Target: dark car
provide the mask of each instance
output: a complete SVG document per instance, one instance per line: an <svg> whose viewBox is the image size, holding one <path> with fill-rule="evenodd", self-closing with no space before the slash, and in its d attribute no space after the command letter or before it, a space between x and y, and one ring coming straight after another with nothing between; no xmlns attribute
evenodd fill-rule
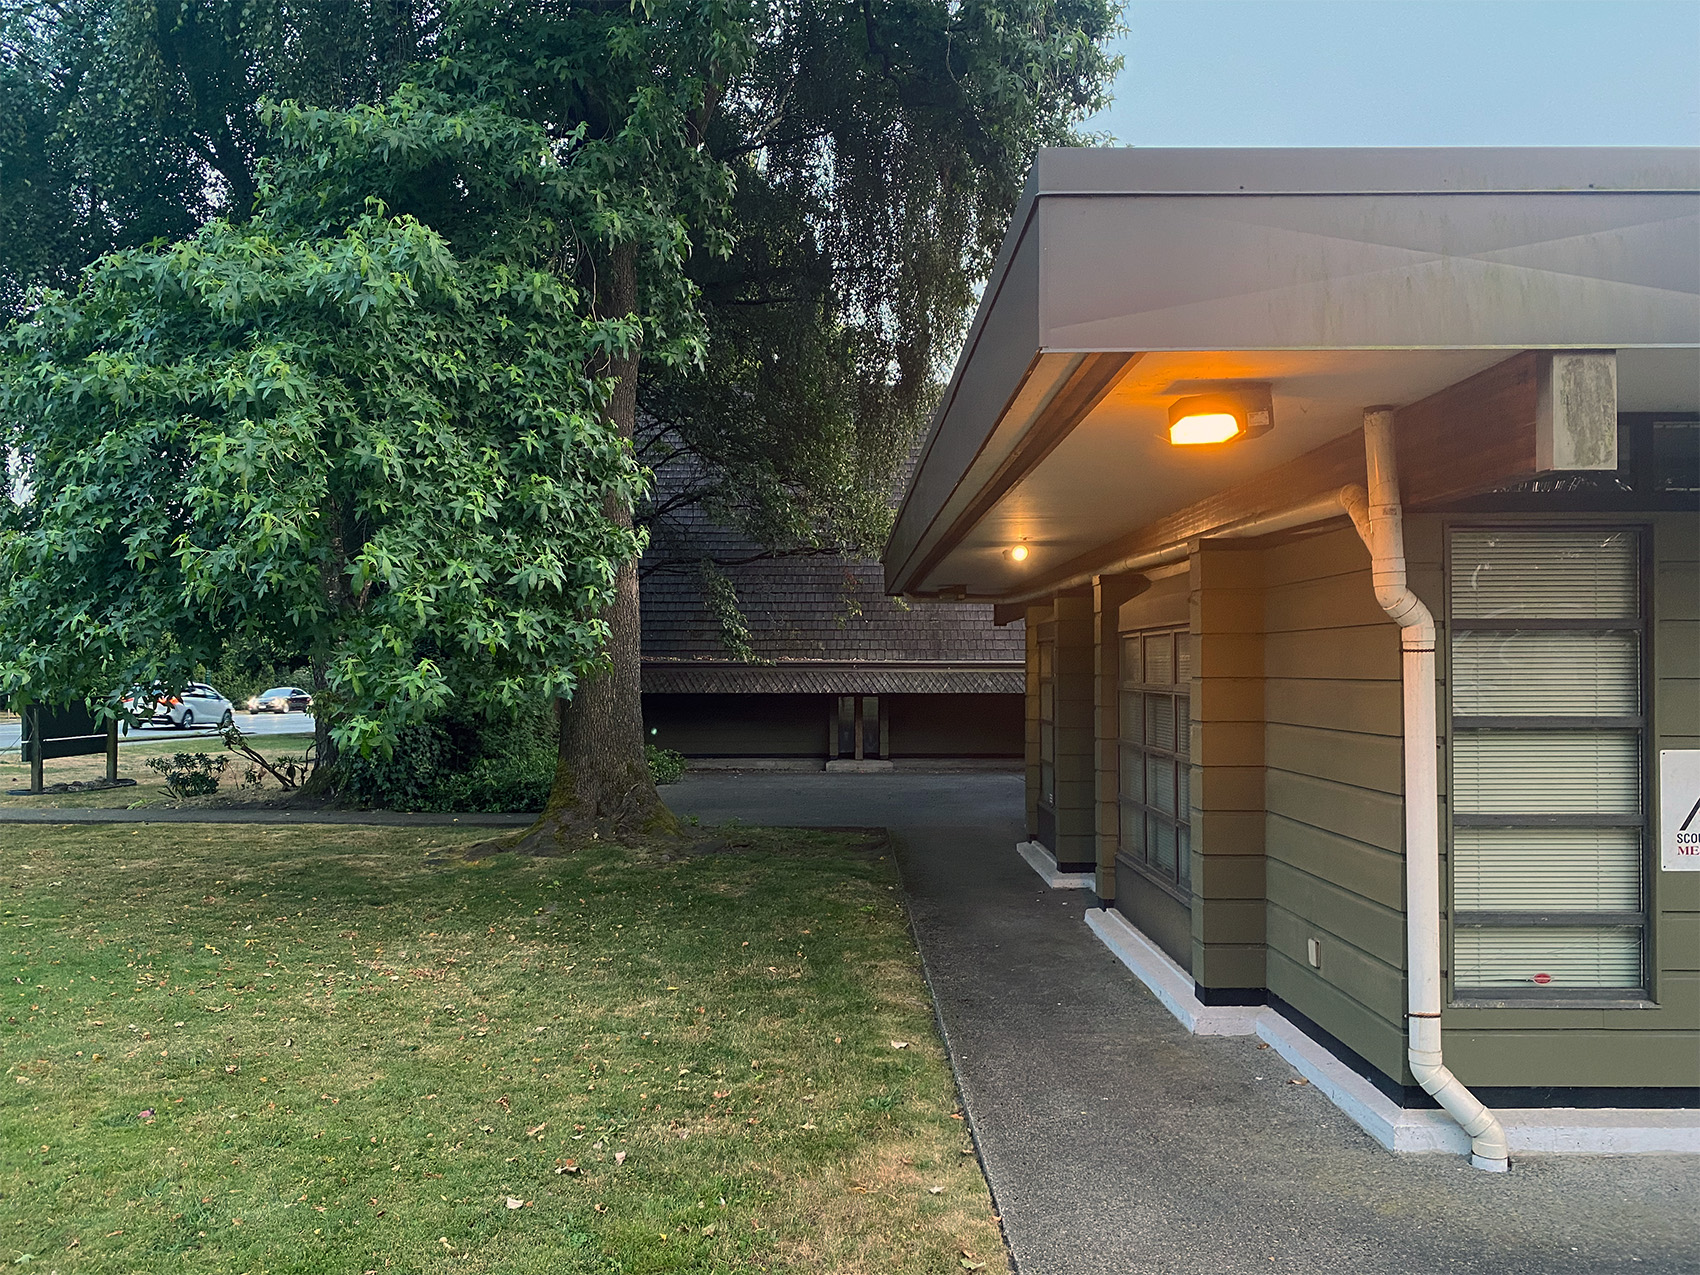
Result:
<svg viewBox="0 0 1700 1275"><path fill-rule="evenodd" d="M281 713L298 711L310 712L313 704L312 696L303 688L286 686L270 688L251 698L247 706L250 712L274 712Z"/></svg>

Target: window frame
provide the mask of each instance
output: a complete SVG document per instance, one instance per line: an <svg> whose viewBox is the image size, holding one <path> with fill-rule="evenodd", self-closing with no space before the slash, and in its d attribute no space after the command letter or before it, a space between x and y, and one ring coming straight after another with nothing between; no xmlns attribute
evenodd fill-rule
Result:
<svg viewBox="0 0 1700 1275"><path fill-rule="evenodd" d="M1117 632L1116 724L1117 814L1115 862L1189 907L1193 896L1190 796L1193 782L1190 733L1193 688L1190 673L1196 665L1196 651L1190 652L1188 681L1173 680L1163 685L1145 680L1144 646L1146 639L1161 635L1193 642L1190 625L1170 623ZM1147 847L1136 855L1122 834L1122 820L1136 810L1148 830L1152 819L1172 824L1176 833L1176 866L1172 875L1154 862ZM1170 751L1148 744L1146 696L1166 695L1175 714L1175 747ZM1176 810L1171 815L1150 801L1148 760L1155 757L1169 760L1175 769ZM1143 796L1130 799L1120 781L1124 762L1123 753L1131 744L1141 760ZM1131 694L1141 697L1141 740L1129 741L1123 734L1122 696ZM1123 644L1131 640L1140 643L1141 658L1140 679L1129 678L1126 660L1121 657ZM1184 828L1187 835L1186 870L1183 877L1179 835ZM1179 799L1182 767L1186 769L1187 805L1183 810ZM1171 663L1177 674L1181 663L1175 648L1171 646ZM1188 709L1184 719L1178 711L1183 702Z"/></svg>
<svg viewBox="0 0 1700 1275"><path fill-rule="evenodd" d="M1439 630L1445 691L1438 706L1445 734L1441 763L1445 768L1443 844L1447 968L1443 971L1450 1005L1460 1008L1527 1008L1648 1007L1655 993L1652 769L1656 749L1654 643L1654 525L1651 520L1610 514L1518 515L1514 513L1455 516L1441 518L1443 592ZM1454 901L1455 831L1461 826L1455 806L1454 751L1459 730L1635 730L1639 735L1638 820L1632 823L1620 816L1465 815L1465 827L1632 827L1638 831L1639 911L1567 911L1458 909ZM1563 618L1457 622L1453 614L1453 544L1456 531L1622 531L1636 536L1636 619ZM1634 632L1637 642L1639 715L1629 718L1614 714L1536 717L1455 714L1454 643L1457 632L1541 631ZM1593 988L1459 987L1454 975L1457 931L1470 928L1614 927L1632 926L1639 931L1640 980L1637 985Z"/></svg>

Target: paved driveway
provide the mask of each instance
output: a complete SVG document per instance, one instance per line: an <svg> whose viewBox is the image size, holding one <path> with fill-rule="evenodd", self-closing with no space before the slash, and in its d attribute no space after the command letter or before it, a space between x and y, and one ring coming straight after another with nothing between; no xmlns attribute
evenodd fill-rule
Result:
<svg viewBox="0 0 1700 1275"><path fill-rule="evenodd" d="M742 775L693 775L665 792L674 810L713 822L736 816L749 823L886 826L898 833L911 913L968 1112L1021 1275L1214 1275L1221 1272L1552 1275L1700 1271L1700 1162L1673 1157L1520 1158L1509 1175L1488 1175L1451 1156L1396 1157L1381 1149L1253 1038L1198 1038L1189 1035L1084 928L1080 892L1046 890L1011 848L1023 830L1019 775Z"/></svg>

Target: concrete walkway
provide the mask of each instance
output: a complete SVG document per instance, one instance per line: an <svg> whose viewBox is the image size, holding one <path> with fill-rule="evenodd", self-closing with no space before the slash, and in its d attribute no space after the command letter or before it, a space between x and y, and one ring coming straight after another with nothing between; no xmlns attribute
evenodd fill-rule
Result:
<svg viewBox="0 0 1700 1275"><path fill-rule="evenodd" d="M913 922L974 1131L1020 1275L1255 1272L1426 1275L1431 1272L1560 1275L1700 1271L1700 1164L1679 1158L1522 1158L1507 1176L1484 1175L1451 1156L1396 1157L1382 1150L1254 1038L1197 1038L1189 1035L1085 929L1080 891L1048 891L1012 848L1021 833L1021 779L1013 775L744 775L690 776L666 792L673 809L709 822L886 826L897 832Z"/></svg>

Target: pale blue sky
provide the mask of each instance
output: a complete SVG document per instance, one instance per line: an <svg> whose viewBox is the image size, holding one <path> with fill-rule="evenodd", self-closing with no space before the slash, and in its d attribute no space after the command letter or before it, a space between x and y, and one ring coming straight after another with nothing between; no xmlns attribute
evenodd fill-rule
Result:
<svg viewBox="0 0 1700 1275"><path fill-rule="evenodd" d="M1127 62L1115 85L1115 103L1087 127L1113 134L1120 144L1145 146L1700 145L1700 0L1128 0L1123 18L1130 31L1116 42Z"/></svg>

